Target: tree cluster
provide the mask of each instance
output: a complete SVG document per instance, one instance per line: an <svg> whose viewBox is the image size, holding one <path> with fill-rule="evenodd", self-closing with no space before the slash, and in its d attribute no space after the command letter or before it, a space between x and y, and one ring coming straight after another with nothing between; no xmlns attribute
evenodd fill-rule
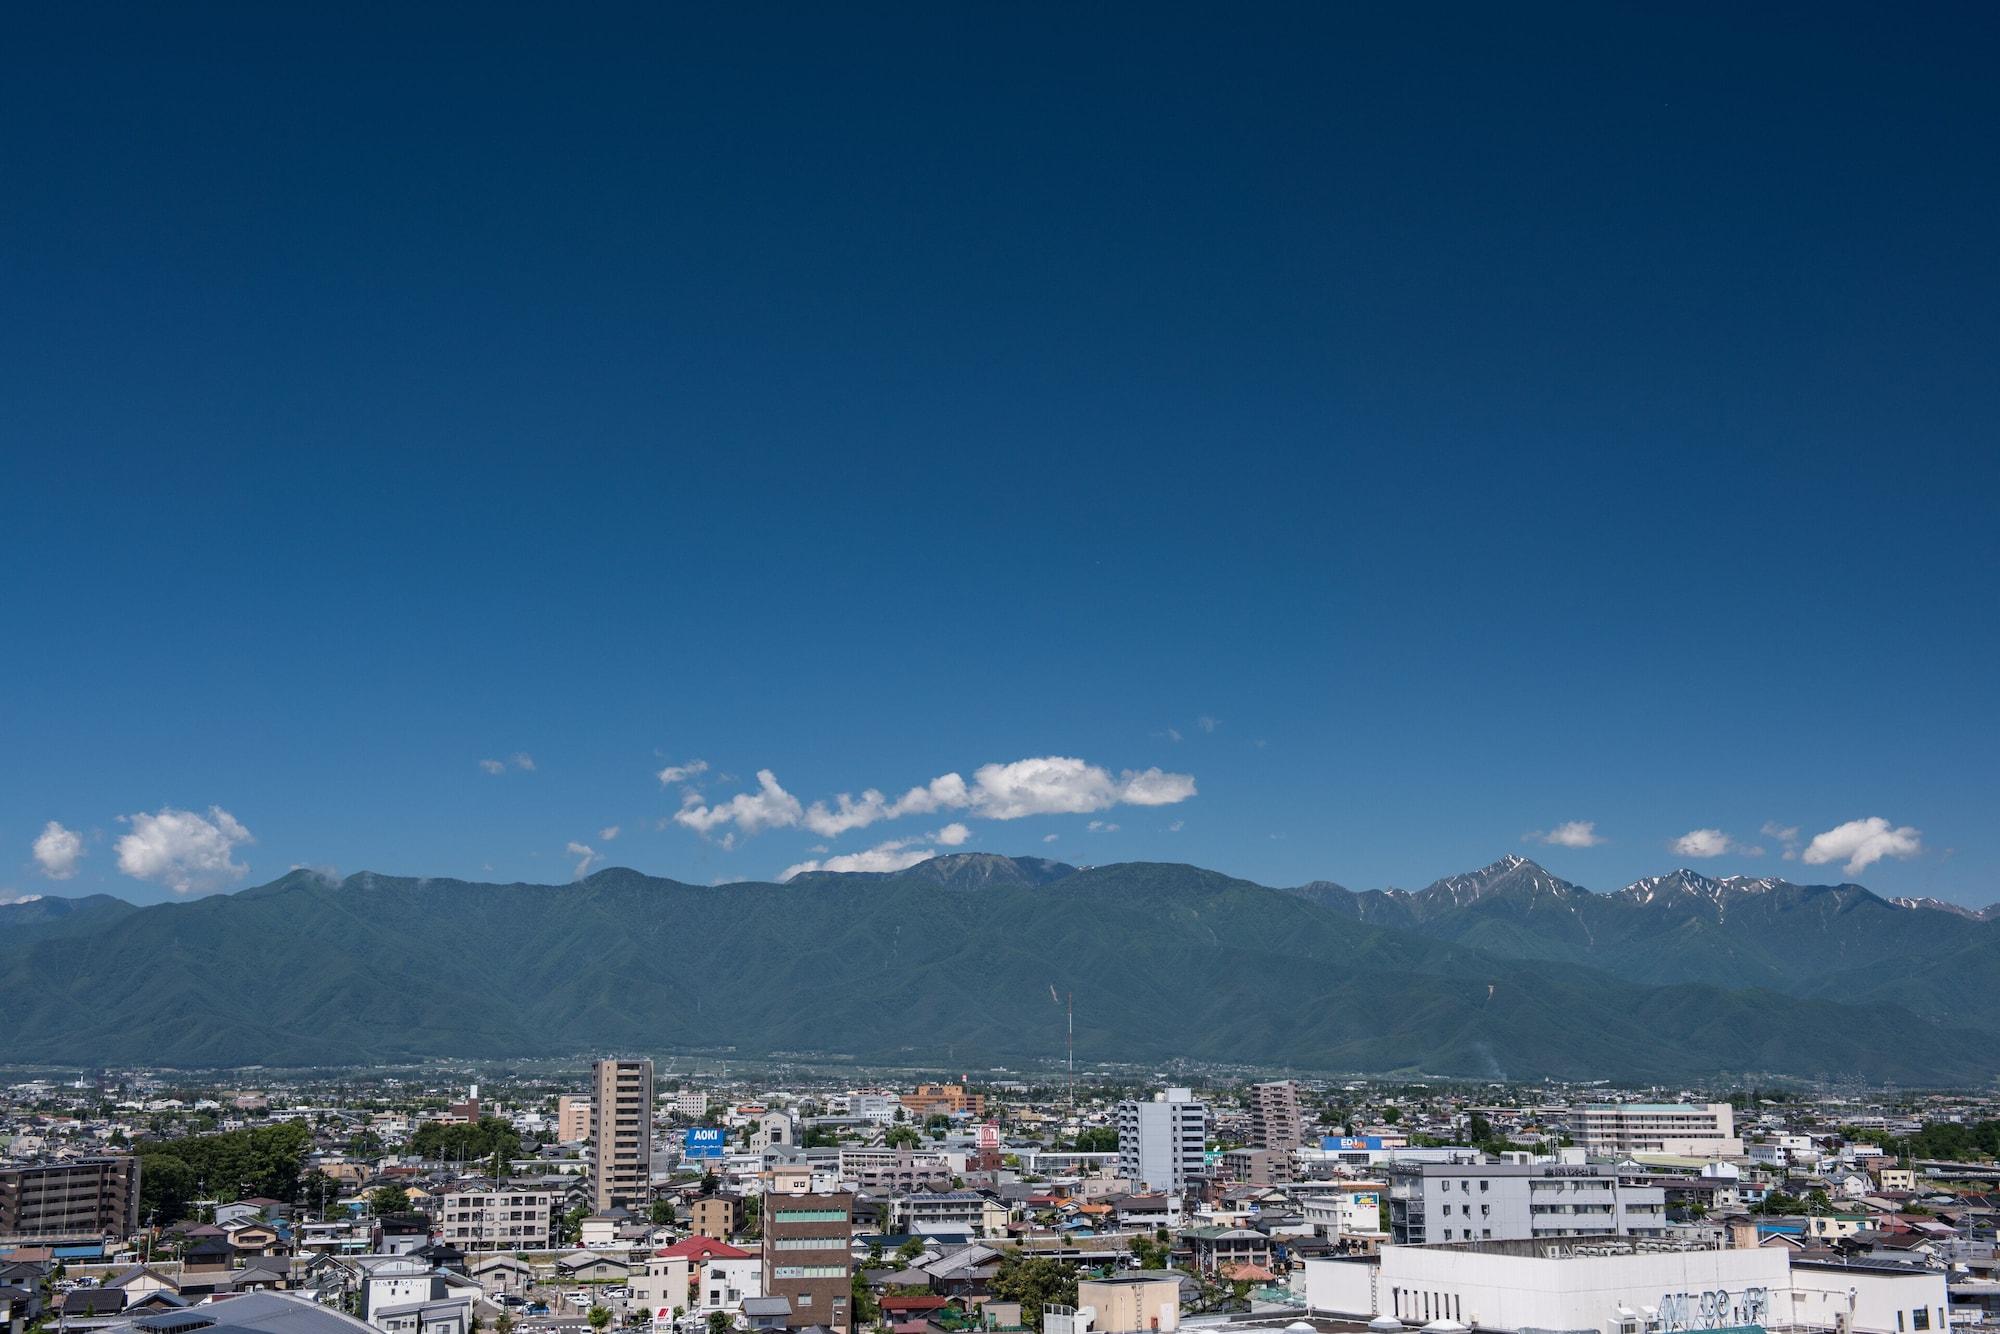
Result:
<svg viewBox="0 0 2000 1334"><path fill-rule="evenodd" d="M292 1201L299 1190L305 1157L313 1142L310 1130L300 1122L281 1122L247 1129L140 1145L141 1217L164 1226L188 1217L193 1200L207 1196L228 1199L256 1196Z"/></svg>
<svg viewBox="0 0 2000 1334"><path fill-rule="evenodd" d="M476 1122L460 1124L427 1122L419 1126L412 1136L409 1147L412 1153L426 1160L470 1162L484 1161L498 1157L503 1163L519 1156L522 1148L521 1136L507 1122L491 1117L482 1117Z"/></svg>

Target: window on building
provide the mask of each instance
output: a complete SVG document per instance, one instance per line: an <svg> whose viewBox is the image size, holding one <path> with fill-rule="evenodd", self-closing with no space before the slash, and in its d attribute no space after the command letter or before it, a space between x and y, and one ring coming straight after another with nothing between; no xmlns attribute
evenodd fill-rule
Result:
<svg viewBox="0 0 2000 1334"><path fill-rule="evenodd" d="M1928 1308L1914 1308L1911 1313L1913 1329L1919 1331L1928 1330L1930 1325Z"/></svg>

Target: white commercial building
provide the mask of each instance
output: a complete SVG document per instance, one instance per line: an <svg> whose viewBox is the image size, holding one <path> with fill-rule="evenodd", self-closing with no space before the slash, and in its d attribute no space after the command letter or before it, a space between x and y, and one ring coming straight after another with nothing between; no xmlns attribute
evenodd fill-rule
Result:
<svg viewBox="0 0 2000 1334"><path fill-rule="evenodd" d="M1195 1101L1188 1088L1169 1088L1147 1101L1130 1100L1118 1103L1116 1121L1119 1136L1118 1171L1138 1191L1183 1192L1190 1179L1204 1176L1208 1110L1205 1104Z"/></svg>
<svg viewBox="0 0 2000 1334"><path fill-rule="evenodd" d="M1397 1164L1388 1171L1391 1240L1403 1245L1606 1235L1659 1236L1666 1232L1665 1193L1662 1187L1624 1184L1613 1170L1573 1162L1469 1164Z"/></svg>
<svg viewBox="0 0 2000 1334"><path fill-rule="evenodd" d="M1694 1157L1741 1156L1744 1146L1734 1130L1734 1108L1726 1102L1702 1105L1625 1103L1579 1105L1570 1110L1571 1133L1575 1143L1590 1154L1617 1155L1652 1153Z"/></svg>
<svg viewBox="0 0 2000 1334"><path fill-rule="evenodd" d="M1348 1248L1360 1244L1369 1248L1387 1240L1381 1219L1384 1188L1383 1183L1367 1181L1328 1183L1328 1193L1306 1197L1301 1202L1302 1213L1312 1235Z"/></svg>
<svg viewBox="0 0 2000 1334"><path fill-rule="evenodd" d="M1768 1248L1722 1249L1674 1239L1600 1237L1559 1242L1527 1241L1384 1247L1377 1256L1308 1260L1305 1265L1306 1304L1317 1314L1396 1319L1411 1327L1444 1320L1487 1331L1563 1331L1567 1334L1670 1334L1758 1326L1771 1331L1850 1331L1854 1334L1912 1334L1946 1330L1947 1292L1943 1273L1910 1267L1825 1264L1794 1260L1790 1251Z"/></svg>

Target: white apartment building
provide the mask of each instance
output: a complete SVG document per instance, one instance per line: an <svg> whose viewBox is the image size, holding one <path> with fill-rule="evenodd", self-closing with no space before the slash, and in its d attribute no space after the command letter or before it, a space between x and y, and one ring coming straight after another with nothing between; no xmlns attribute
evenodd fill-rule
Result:
<svg viewBox="0 0 2000 1334"><path fill-rule="evenodd" d="M464 1252L538 1250L556 1247L555 1224L559 1198L551 1192L484 1185L450 1189L437 1196L436 1223L442 1241Z"/></svg>
<svg viewBox="0 0 2000 1334"><path fill-rule="evenodd" d="M1138 1191L1183 1192L1191 1178L1204 1177L1208 1106L1193 1099L1190 1088L1170 1087L1147 1101L1129 1100L1117 1105L1116 1122L1119 1135L1118 1172Z"/></svg>
<svg viewBox="0 0 2000 1334"><path fill-rule="evenodd" d="M1567 1163L1502 1163L1473 1165L1397 1164L1387 1174L1391 1240L1398 1246L1594 1236L1659 1236L1665 1233L1665 1191L1657 1186L1624 1185L1612 1169Z"/></svg>
<svg viewBox="0 0 2000 1334"><path fill-rule="evenodd" d="M679 1091L673 1096L669 1110L680 1116L692 1119L700 1119L706 1115L709 1107L709 1092L704 1088L687 1088Z"/></svg>
<svg viewBox="0 0 2000 1334"><path fill-rule="evenodd" d="M1590 1154L1612 1155L1652 1153L1694 1157L1741 1156L1744 1147L1734 1128L1734 1109L1729 1103L1711 1103L1706 1105L1625 1103L1580 1105L1570 1109L1571 1134L1576 1144Z"/></svg>

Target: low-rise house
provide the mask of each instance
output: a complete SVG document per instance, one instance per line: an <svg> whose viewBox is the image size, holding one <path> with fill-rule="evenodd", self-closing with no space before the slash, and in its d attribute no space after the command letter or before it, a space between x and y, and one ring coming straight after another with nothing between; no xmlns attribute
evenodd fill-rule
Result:
<svg viewBox="0 0 2000 1334"><path fill-rule="evenodd" d="M489 1297L504 1294L520 1294L534 1283L534 1272L531 1265L509 1253L486 1253L467 1259L465 1273L476 1282Z"/></svg>
<svg viewBox="0 0 2000 1334"><path fill-rule="evenodd" d="M1203 1272L1218 1273L1225 1265L1248 1264L1268 1269L1272 1262L1271 1240L1264 1234L1248 1228L1234 1227L1206 1227L1191 1229L1182 1234L1183 1242L1190 1250L1195 1268Z"/></svg>
<svg viewBox="0 0 2000 1334"><path fill-rule="evenodd" d="M629 1278L632 1267L626 1260L585 1250L566 1254L557 1261L557 1273L565 1279L582 1282L623 1282Z"/></svg>

